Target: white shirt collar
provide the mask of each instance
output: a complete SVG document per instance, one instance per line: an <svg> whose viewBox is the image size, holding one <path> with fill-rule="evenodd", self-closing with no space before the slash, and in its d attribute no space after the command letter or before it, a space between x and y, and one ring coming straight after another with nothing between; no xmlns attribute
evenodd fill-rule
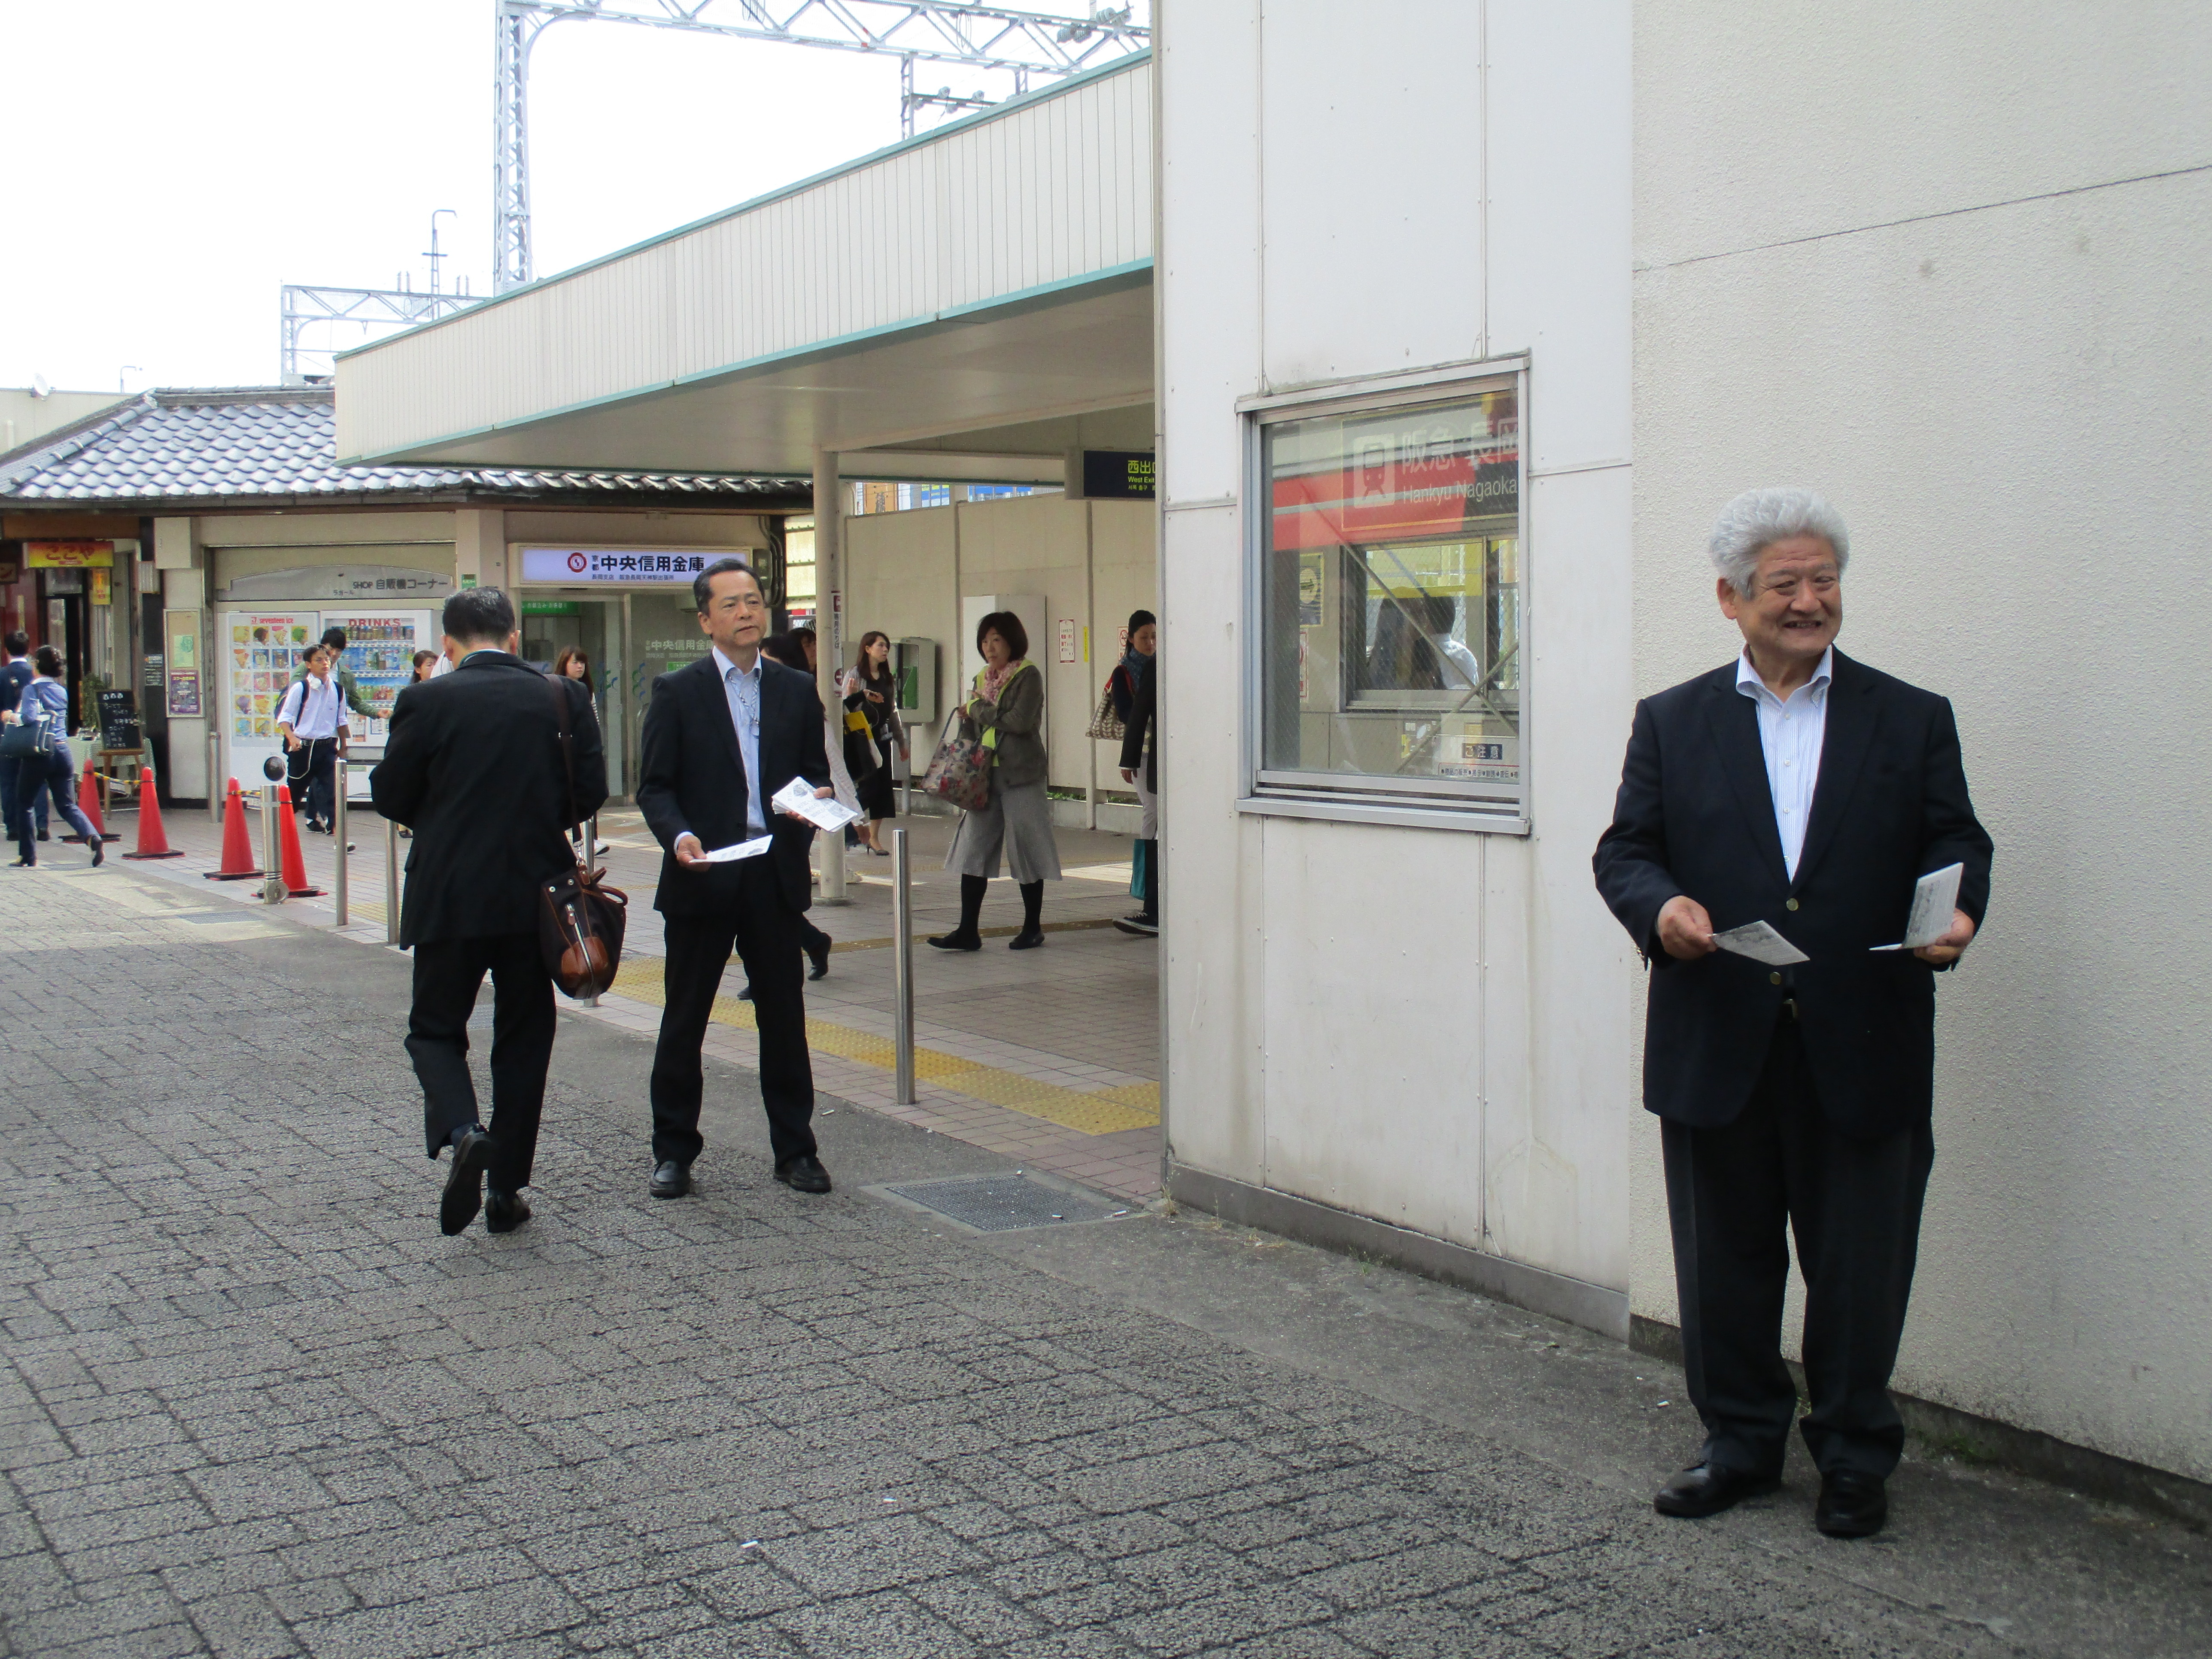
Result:
<svg viewBox="0 0 2212 1659"><path fill-rule="evenodd" d="M1780 702L1765 684L1753 664L1747 645L1737 659L1736 686L1740 693L1756 698L1764 696ZM1812 677L1800 690L1824 690L1832 680L1833 645L1826 650Z"/></svg>
<svg viewBox="0 0 2212 1659"><path fill-rule="evenodd" d="M718 678L726 683L729 675L736 667L734 662L721 651L718 645L710 651L717 667ZM751 669L739 672L746 678L759 679L763 655L757 653Z"/></svg>

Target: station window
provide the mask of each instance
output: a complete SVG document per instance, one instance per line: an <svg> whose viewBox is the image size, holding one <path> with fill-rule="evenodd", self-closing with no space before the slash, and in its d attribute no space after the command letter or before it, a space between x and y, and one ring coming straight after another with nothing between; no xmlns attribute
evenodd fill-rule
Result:
<svg viewBox="0 0 2212 1659"><path fill-rule="evenodd" d="M1273 408L1257 416L1258 713L1253 805L1276 803L1459 812L1473 828L1498 819L1525 823L1522 730L1523 627L1518 380L1465 386L1428 402Z"/></svg>

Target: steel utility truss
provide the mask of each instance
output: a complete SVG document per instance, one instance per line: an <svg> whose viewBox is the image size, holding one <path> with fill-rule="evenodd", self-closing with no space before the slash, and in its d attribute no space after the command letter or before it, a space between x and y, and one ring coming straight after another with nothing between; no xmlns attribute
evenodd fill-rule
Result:
<svg viewBox="0 0 2212 1659"><path fill-rule="evenodd" d="M939 0L496 0L494 291L503 292L533 280L529 197L526 88L530 51L545 27L567 20L595 20L848 52L896 54L902 59L902 132L912 137L919 110L957 112L988 106L999 100L980 88L970 94L915 89L915 64L945 64L1011 77L1012 95L1029 91L1032 76L1053 80L1148 46L1151 28L1132 21L1139 0L1071 16Z"/></svg>
<svg viewBox="0 0 2212 1659"><path fill-rule="evenodd" d="M486 295L461 293L426 293L403 288L387 290L285 284L281 289L281 385L308 385L311 368L319 379L328 378L331 354L344 346L362 342L371 334L426 323L481 303ZM335 340L325 346L308 345L304 337L307 329L314 325L351 326L362 331L358 339Z"/></svg>

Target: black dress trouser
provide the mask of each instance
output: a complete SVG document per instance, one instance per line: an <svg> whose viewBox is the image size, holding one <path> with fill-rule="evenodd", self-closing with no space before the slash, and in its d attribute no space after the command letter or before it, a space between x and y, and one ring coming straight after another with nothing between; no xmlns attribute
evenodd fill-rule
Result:
<svg viewBox="0 0 2212 1659"><path fill-rule="evenodd" d="M1705 1458L1716 1466L1763 1475L1780 1474L1798 1395L1779 1350L1792 1232L1807 1289L1802 1354L1811 1407L1800 1428L1817 1468L1887 1477L1898 1463L1905 1431L1887 1387L1906 1316L1923 1199L1933 1159L1932 1132L1925 1122L1875 1139L1839 1135L1823 1118L1796 1021L1785 1014L1774 1032L1761 1076L1742 1115L1717 1129L1662 1122L1662 1147L1680 1303L1687 1392L1706 1429Z"/></svg>
<svg viewBox="0 0 2212 1659"><path fill-rule="evenodd" d="M530 1182L556 1022L552 981L546 971L538 934L530 933L418 942L413 948L413 998L405 1045L424 1093L425 1135L428 1154L434 1158L456 1129L479 1121L477 1099L468 1062L467 1023L486 972L494 981L493 1032L489 1059L494 1110L487 1126L498 1146L486 1178L493 1189L514 1194Z"/></svg>
<svg viewBox="0 0 2212 1659"><path fill-rule="evenodd" d="M656 1162L692 1163L704 1146L698 1127L703 1092L702 1045L725 969L734 949L751 988L751 1006L758 1036L759 1085L769 1126L773 1156L777 1163L817 1151L811 1125L814 1094L806 1037L799 939L805 918L785 900L769 866L773 854L742 864L738 906L725 912L665 915L665 1005L649 1086L653 1118L653 1153Z"/></svg>

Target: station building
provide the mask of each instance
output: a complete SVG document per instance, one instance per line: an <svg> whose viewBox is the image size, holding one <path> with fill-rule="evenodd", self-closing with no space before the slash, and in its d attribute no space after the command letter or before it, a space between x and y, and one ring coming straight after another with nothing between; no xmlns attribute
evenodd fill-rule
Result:
<svg viewBox="0 0 2212 1659"><path fill-rule="evenodd" d="M545 660L570 643L589 653L618 775L634 769L650 635L663 635L669 594L688 595L691 568L733 552L753 562L781 599L784 522L809 502L805 479L644 471L338 466L334 455L333 395L327 387L152 391L101 408L0 458L0 617L63 651L79 728L98 722L100 691L127 690L166 797L198 801L277 751L274 708L308 643L333 624L349 630L348 665L365 697L382 711L410 678L414 652L438 647L437 612L456 586L505 583L516 566L579 567L592 578L579 597L539 603L524 617L525 653ZM381 714L356 732L369 758L381 747Z"/></svg>
<svg viewBox="0 0 2212 1659"><path fill-rule="evenodd" d="M2172 1492L2212 1479L2211 1032L2192 986L2212 951L2212 913L2196 892L2209 788L2191 744L2209 688L2203 655L2142 635L2191 578L2212 481L2212 365L2199 273L2212 265L2209 104L2186 70L2212 46L2203 10L1866 7L1847 14L1719 4L1416 4L1369 9L1163 4L1153 56L1082 76L340 360L338 453L349 464L811 473L817 579L835 618L936 641L957 681L975 602L1041 599L1059 783L1086 787L1098 763L1080 738L1117 611L1153 598L1162 615L1166 921L1159 957L1168 1191L1224 1215L1379 1255L1663 1350L1676 1314L1656 1127L1638 1103L1644 968L1590 883L1635 700L1735 655L1702 548L1711 519L1741 488L1798 483L1829 495L1854 531L1844 650L1954 698L1978 805L1999 850L1985 935L1941 991L1935 1176L1899 1386L1931 1422ZM841 480L1058 482L1061 495L846 520ZM1151 508L1086 499L1098 455L1155 460Z"/></svg>

